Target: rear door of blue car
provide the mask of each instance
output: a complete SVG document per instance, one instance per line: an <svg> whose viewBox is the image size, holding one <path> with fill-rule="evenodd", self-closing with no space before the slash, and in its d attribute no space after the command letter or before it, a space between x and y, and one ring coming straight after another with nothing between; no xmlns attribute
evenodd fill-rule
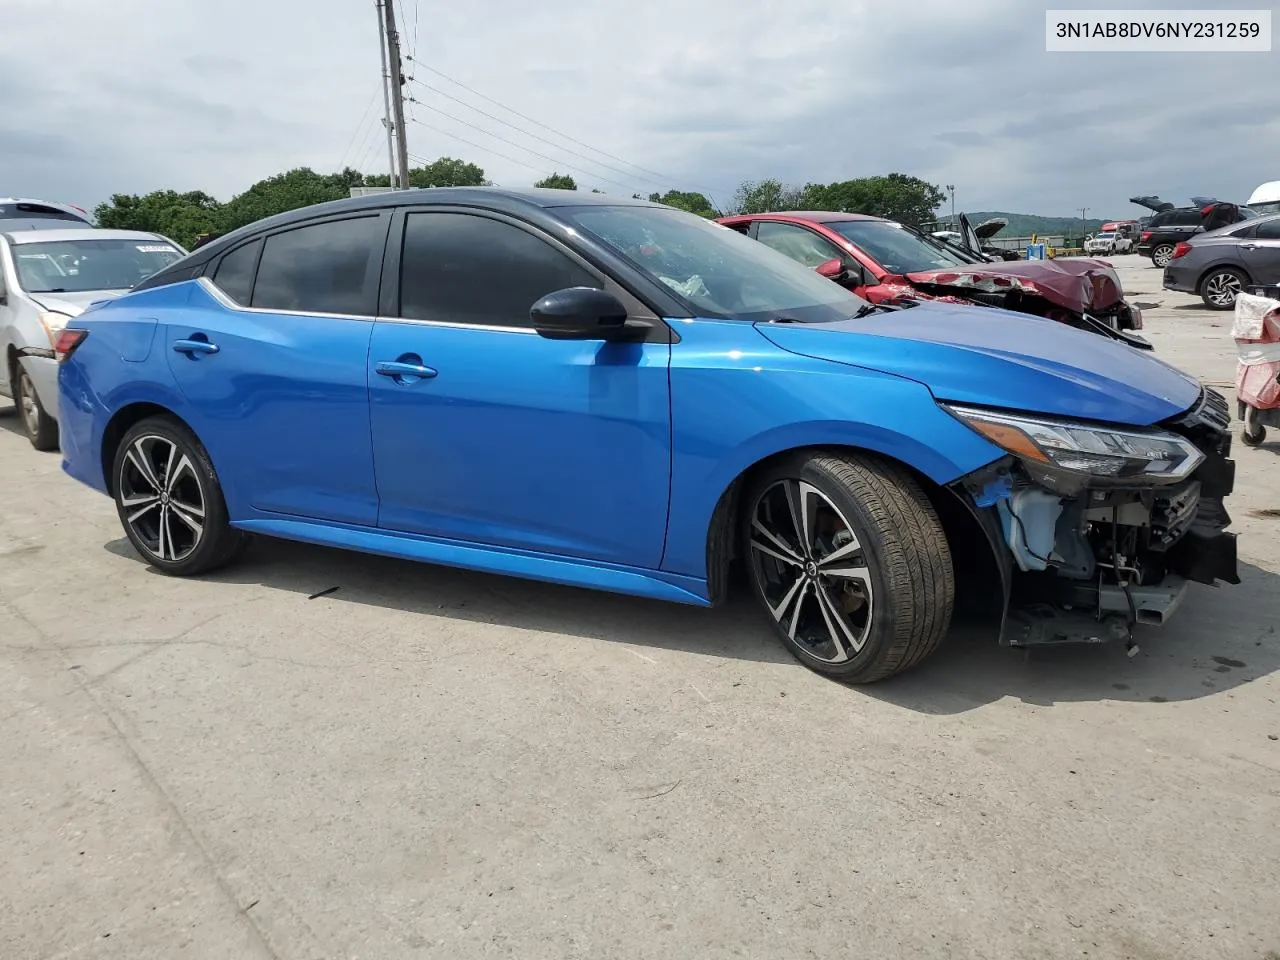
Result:
<svg viewBox="0 0 1280 960"><path fill-rule="evenodd" d="M390 213L377 210L305 222L236 245L209 265L184 308L166 319L166 351L171 372L190 405L188 415L224 478L236 519L247 519L246 508L266 513L375 526L377 509L368 414L367 359Z"/></svg>
<svg viewBox="0 0 1280 960"><path fill-rule="evenodd" d="M615 343L542 339L532 328L529 308L547 293L573 286L601 287L631 298L554 237L518 220L476 210L413 208L398 213L392 225L381 314L375 326L369 357L371 416L380 507L379 526L397 531L642 567L658 567L665 539L670 473L669 342Z"/></svg>

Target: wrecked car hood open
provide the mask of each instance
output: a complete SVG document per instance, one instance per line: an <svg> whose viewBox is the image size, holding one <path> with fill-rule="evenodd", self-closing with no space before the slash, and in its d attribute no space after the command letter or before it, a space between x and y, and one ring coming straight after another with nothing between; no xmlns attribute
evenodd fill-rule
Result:
<svg viewBox="0 0 1280 960"><path fill-rule="evenodd" d="M959 293L966 291L1005 294L1015 291L1038 297L1074 312L1103 311L1122 300L1123 291L1118 275L1112 267L1104 261L1088 258L979 264L962 268L956 267L906 274L913 284L952 288Z"/></svg>
<svg viewBox="0 0 1280 960"><path fill-rule="evenodd" d="M1153 355L1050 320L997 309L981 309L928 301L912 307L834 323L794 324L760 323L756 328L775 345L794 353L892 374L925 384L937 399L980 406L1146 427L1187 410L1200 396L1200 383Z"/></svg>

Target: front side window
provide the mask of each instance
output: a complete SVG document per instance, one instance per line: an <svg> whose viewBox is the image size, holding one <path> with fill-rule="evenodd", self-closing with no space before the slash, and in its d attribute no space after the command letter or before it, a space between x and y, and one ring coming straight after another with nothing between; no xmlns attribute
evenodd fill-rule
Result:
<svg viewBox="0 0 1280 960"><path fill-rule="evenodd" d="M182 253L169 242L145 238L137 239L72 240L15 244L11 246L19 285L29 293L54 293L126 290L182 257Z"/></svg>
<svg viewBox="0 0 1280 960"><path fill-rule="evenodd" d="M601 288L600 280L550 243L512 224L468 213L411 213L406 217L401 264L400 316L412 319L506 327L531 327L530 310L537 301L554 291L577 286Z"/></svg>
<svg viewBox="0 0 1280 960"><path fill-rule="evenodd" d="M787 319L818 322L847 319L866 303L837 284L759 242L719 224L686 212L660 207L596 205L559 208L555 211L579 230L592 235L650 277L673 291L699 316L756 321Z"/></svg>
<svg viewBox="0 0 1280 960"><path fill-rule="evenodd" d="M757 239L761 242L794 260L812 269L834 258L843 259L839 250L832 244L809 229L797 225L771 221L759 221L757 229Z"/></svg>
<svg viewBox="0 0 1280 960"><path fill-rule="evenodd" d="M380 215L375 215L311 224L266 237L252 294L252 306L256 308L342 315L371 316L376 313L376 275L374 258L381 252L384 233Z"/></svg>
<svg viewBox="0 0 1280 960"><path fill-rule="evenodd" d="M831 222L828 226L865 252L885 269L896 274L928 271L950 267L967 265L971 262L943 244L916 234L893 222L876 220Z"/></svg>

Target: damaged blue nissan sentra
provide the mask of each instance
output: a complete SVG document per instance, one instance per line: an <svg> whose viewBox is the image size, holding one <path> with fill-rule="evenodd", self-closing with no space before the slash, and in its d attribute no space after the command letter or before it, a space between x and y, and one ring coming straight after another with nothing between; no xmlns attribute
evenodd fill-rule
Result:
<svg viewBox="0 0 1280 960"><path fill-rule="evenodd" d="M341 200L279 215L217 238L111 302L94 306L70 322L57 343L65 472L113 498L126 535L147 562L166 574L195 576L234 560L252 533L705 606L723 602L733 575L745 575L784 645L807 667L849 683L875 682L926 660L945 636L957 603L989 603L1005 645L1131 639L1139 625L1165 622L1192 581L1237 583L1235 540L1223 502L1233 486L1228 407L1221 396L1148 353L1038 317L938 303L877 307L734 230L658 204L549 190L444 187Z"/></svg>

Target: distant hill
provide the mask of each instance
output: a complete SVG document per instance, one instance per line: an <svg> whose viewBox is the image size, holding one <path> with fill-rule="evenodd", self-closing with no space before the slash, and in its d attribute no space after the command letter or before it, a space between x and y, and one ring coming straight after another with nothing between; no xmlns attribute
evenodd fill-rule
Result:
<svg viewBox="0 0 1280 960"><path fill-rule="evenodd" d="M974 226L984 221L997 217L1009 220L1008 224L996 237L1028 237L1034 234L1041 236L1080 236L1084 234L1096 233L1106 221L1095 219L1082 220L1077 217L1050 217L1002 212L971 212L965 211L966 215Z"/></svg>

